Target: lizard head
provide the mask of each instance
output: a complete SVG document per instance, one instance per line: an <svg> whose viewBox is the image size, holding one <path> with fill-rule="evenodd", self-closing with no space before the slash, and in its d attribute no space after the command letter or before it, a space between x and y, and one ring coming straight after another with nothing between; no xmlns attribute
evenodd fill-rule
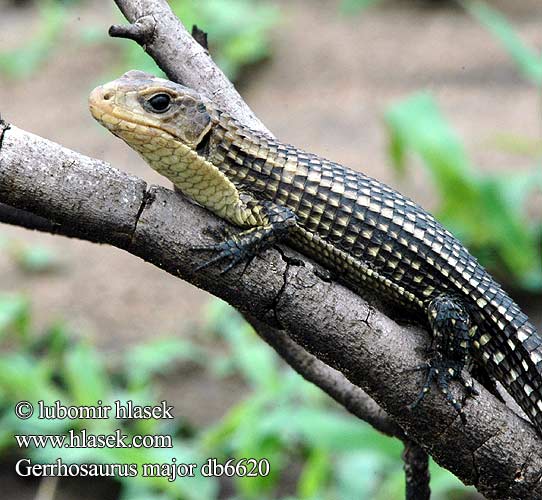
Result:
<svg viewBox="0 0 542 500"><path fill-rule="evenodd" d="M114 134L122 139L135 149L141 151L144 144L154 141L160 143L160 138L169 142L173 140L193 150L197 147L211 127L211 118L207 108L207 102L196 92L179 84L139 71L131 70L118 79L93 89L89 97L89 108L93 117Z"/></svg>

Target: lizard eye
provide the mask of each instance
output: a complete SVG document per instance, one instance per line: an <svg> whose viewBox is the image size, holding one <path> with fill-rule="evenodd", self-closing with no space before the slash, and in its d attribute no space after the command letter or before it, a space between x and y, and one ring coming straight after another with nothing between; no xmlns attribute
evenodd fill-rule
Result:
<svg viewBox="0 0 542 500"><path fill-rule="evenodd" d="M158 113L162 113L166 111L170 108L171 104L171 97L167 94L161 93L155 95L148 100L149 104L154 111Z"/></svg>

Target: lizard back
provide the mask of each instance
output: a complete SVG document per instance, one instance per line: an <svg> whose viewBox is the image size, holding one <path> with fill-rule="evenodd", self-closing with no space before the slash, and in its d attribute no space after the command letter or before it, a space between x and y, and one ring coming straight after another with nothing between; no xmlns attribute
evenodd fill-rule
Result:
<svg viewBox="0 0 542 500"><path fill-rule="evenodd" d="M335 272L340 279L355 290L373 288L380 295L425 316L432 330L438 356L431 360L430 371L418 402L436 373L441 389L459 413L462 408L447 391L448 380L460 377L466 356L472 348L475 357L512 395L542 434L542 339L527 317L460 242L420 206L377 180L244 127L190 88L138 71L130 71L120 78L94 90L89 99L90 109L96 119L140 153L153 168L170 179L183 193L221 217L244 228L239 237L204 248L221 251L206 266L224 257L232 257L229 269L252 249L261 249L281 235L286 235L293 246Z"/></svg>
<svg viewBox="0 0 542 500"><path fill-rule="evenodd" d="M465 304L476 326L473 334L474 356L499 380L538 427L542 430L542 340L535 328L518 306L458 240L431 215L413 201L373 178L243 127L227 115L218 112L214 117L215 125L208 140L208 160L218 167L240 190L289 208L297 215L299 229L290 236L291 245L334 271L347 283L356 288L361 284L375 287L380 294L390 295L399 304L415 311L422 309L436 296L450 293Z"/></svg>

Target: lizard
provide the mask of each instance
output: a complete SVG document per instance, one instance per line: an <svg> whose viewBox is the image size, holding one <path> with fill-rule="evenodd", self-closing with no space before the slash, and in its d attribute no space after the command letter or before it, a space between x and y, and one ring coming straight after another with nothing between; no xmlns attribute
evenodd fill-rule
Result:
<svg viewBox="0 0 542 500"><path fill-rule="evenodd" d="M462 370L472 361L504 386L542 435L542 338L528 318L502 288L458 240L422 207L388 186L364 174L279 141L270 135L246 127L194 90L174 82L132 69L116 80L95 88L89 96L89 108L94 118L141 155L152 168L170 180L178 192L241 229L219 242L194 248L214 252L213 256L197 269L226 262L223 273L281 240L321 264L354 290L369 289L419 318L432 334L432 351L425 365L413 369L426 370L425 381L410 409L417 406L435 383L463 420L463 404L454 397L449 389L450 380L457 380L464 386L468 396L476 394L472 381L463 377Z"/></svg>

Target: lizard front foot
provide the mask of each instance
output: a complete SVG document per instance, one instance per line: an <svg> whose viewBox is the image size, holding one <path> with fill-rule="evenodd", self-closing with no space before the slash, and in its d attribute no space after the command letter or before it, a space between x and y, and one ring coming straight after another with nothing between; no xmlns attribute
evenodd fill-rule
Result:
<svg viewBox="0 0 542 500"><path fill-rule="evenodd" d="M217 252L213 258L196 267L196 272L224 260L230 260L221 273L226 273L239 263L252 258L285 236L296 223L296 216L287 208L275 205L270 202L264 202L251 208L257 210L260 217L264 219L265 223L243 231L235 235L231 235L221 242L213 244L194 247L193 250Z"/></svg>

